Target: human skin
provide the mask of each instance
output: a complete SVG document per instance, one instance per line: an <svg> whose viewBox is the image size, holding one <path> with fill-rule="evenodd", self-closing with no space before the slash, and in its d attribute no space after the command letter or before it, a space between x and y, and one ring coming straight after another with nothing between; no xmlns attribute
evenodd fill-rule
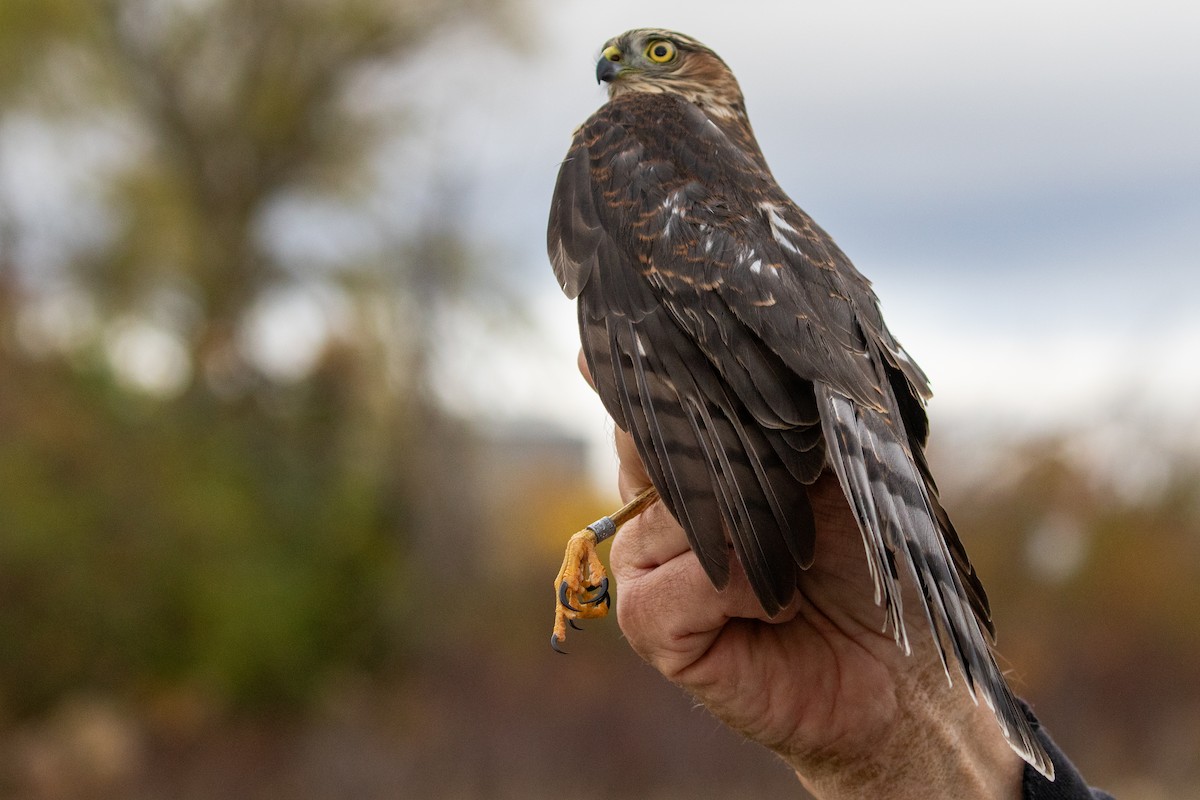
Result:
<svg viewBox="0 0 1200 800"><path fill-rule="evenodd" d="M718 593L691 551L683 531L660 501L621 528L613 541L610 562L618 590L616 608L619 625L634 650L671 681L681 686L728 726L782 757L811 793L822 800L871 797L891 800L953 798L1019 800L1024 764L1006 743L989 709L974 704L958 671L949 684L912 586L905 586L906 616L913 652L908 656L882 628L885 613L876 604L860 533L836 478L826 472L809 490L816 528L816 562L802 574L796 599L772 620L765 616L735 558L729 585ZM616 430L620 492L627 502L651 484L629 434Z"/></svg>

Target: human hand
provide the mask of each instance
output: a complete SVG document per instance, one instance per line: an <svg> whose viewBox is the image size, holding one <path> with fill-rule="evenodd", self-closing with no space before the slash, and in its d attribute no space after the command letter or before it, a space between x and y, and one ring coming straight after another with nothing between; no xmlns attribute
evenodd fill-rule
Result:
<svg viewBox="0 0 1200 800"><path fill-rule="evenodd" d="M952 798L1019 798L1023 764L1006 743L988 710L974 705L956 672L956 685L949 686L923 616L912 616L913 654L908 657L881 628L885 614L876 604L859 531L835 477L826 473L809 491L817 532L815 564L803 573L796 599L774 619L766 618L735 558L729 586L720 593L711 585L680 528L660 501L620 529L613 543L610 561L617 588L617 620L633 649L666 677L684 688L727 725L782 757L817 797ZM618 486L626 501L651 485L630 436L618 429L616 440L621 466ZM914 597L906 607L920 608Z"/></svg>

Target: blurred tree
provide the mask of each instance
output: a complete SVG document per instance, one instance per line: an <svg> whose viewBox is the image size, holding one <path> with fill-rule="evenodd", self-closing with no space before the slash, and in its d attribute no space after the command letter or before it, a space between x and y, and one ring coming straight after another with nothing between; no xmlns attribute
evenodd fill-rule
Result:
<svg viewBox="0 0 1200 800"><path fill-rule="evenodd" d="M442 308L463 301L470 256L445 227L415 240L392 220L421 212L423 198L409 192L410 208L379 207L371 175L382 144L411 132L407 97L373 92L384 76L399 74L446 25L470 19L481 37L502 28L504 4L475 0L8 0L0 5L0 561L0 711L36 712L67 691L99 687L134 696L184 684L220 703L296 701L332 667L376 669L396 662L410 616L403 558L432 494L413 460L434 449L450 462L468 446L470 434L442 416L427 389L426 339ZM288 244L340 225L351 230L318 257Z"/></svg>
<svg viewBox="0 0 1200 800"><path fill-rule="evenodd" d="M1014 442L996 442L996 468L966 485L953 486L953 469L937 473L950 476L949 494L959 499L951 510L989 592L996 615L1000 653L1014 664L1013 681L1090 779L1122 796L1132 774L1151 776L1169 790L1158 796L1190 796L1200 784L1200 685L1194 678L1200 668L1200 458L1165 443L1154 452L1159 481L1145 481L1148 464L1130 451L1106 475L1094 459L1079 458L1086 431ZM1152 427L1143 420L1139 440L1148 448L1153 440ZM1111 424L1139 426L1130 412Z"/></svg>

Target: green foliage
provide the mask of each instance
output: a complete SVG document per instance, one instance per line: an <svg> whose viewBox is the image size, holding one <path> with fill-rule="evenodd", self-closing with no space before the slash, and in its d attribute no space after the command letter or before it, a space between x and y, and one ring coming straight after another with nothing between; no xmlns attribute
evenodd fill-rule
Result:
<svg viewBox="0 0 1200 800"><path fill-rule="evenodd" d="M181 400L175 403L133 402L100 376L7 362L0 377L5 386L21 386L0 399L5 436L0 445L0 639L0 681L11 690L6 702L17 712L37 711L62 693L82 687L104 687L129 695L179 681L236 704L293 701L305 698L326 669L334 666L383 667L404 637L390 619L401 556L400 508L376 476L353 469L340 452L345 432L330 424L317 436L311 426L330 420L264 413L249 407L234 410ZM310 411L321 404L315 397L305 404Z"/></svg>

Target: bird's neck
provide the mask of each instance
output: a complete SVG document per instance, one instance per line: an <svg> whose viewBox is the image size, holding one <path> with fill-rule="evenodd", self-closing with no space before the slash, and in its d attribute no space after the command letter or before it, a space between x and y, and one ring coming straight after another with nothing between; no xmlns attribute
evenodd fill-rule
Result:
<svg viewBox="0 0 1200 800"><path fill-rule="evenodd" d="M739 95L735 102L724 104L713 102L705 102L705 98L689 99L736 145L766 171L770 172L746 112L744 102Z"/></svg>
<svg viewBox="0 0 1200 800"><path fill-rule="evenodd" d="M675 82L669 86L647 81L638 82L624 80L609 85L610 102L621 97L635 94L668 95L682 98L696 107L733 143L765 171L770 172L749 120L741 93L736 90L719 93L712 92L706 85Z"/></svg>

